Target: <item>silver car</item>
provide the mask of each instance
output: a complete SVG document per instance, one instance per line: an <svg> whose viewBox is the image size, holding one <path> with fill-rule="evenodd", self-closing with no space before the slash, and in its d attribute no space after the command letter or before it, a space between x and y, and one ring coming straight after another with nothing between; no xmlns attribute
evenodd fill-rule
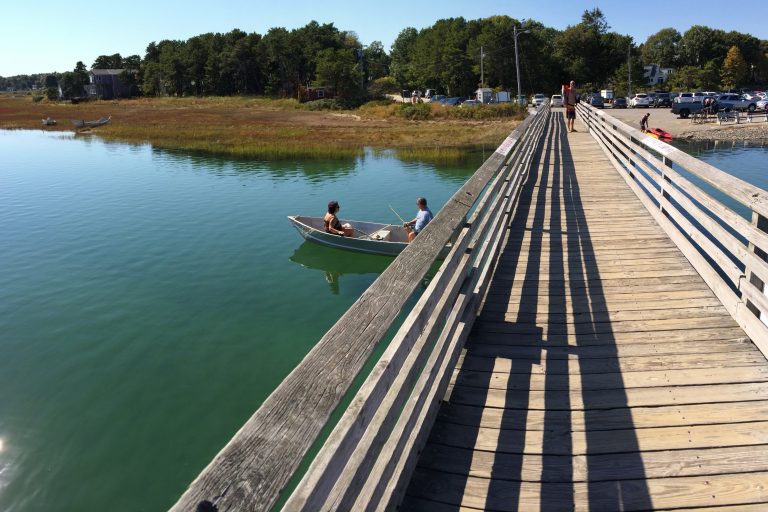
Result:
<svg viewBox="0 0 768 512"><path fill-rule="evenodd" d="M757 103L758 102L746 99L740 95L736 94L722 94L717 99L718 108L727 111L733 110L754 112L757 107Z"/></svg>

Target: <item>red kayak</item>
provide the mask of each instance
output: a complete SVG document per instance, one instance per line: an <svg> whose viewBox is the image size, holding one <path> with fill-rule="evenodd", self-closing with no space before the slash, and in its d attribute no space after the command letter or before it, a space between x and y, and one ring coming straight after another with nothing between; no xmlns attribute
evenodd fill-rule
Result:
<svg viewBox="0 0 768 512"><path fill-rule="evenodd" d="M653 137L665 142L669 142L673 140L673 138L671 134L659 128L652 128L644 132Z"/></svg>

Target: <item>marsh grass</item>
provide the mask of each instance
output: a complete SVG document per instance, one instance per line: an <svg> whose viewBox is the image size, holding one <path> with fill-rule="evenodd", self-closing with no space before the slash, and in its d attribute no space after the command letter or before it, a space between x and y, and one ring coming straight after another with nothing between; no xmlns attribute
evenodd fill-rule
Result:
<svg viewBox="0 0 768 512"><path fill-rule="evenodd" d="M426 120L412 121L397 115L403 104L376 101L368 103L357 109L337 112L303 110L295 99L271 99L258 97L148 98L114 101L93 101L75 105L65 102L33 102L31 98L0 95L0 128L41 129L40 119L51 116L59 124L46 130L73 130L70 120L84 119L89 120L111 115L113 120L107 125L94 129L92 133L108 140L151 145L164 149L175 149L220 155L262 159L316 158L320 159L349 158L362 154L364 147L397 150L403 157L441 162L460 161L466 149L481 144L498 145L520 121L514 112L501 117L473 114L473 118L457 119L453 113L462 110L480 113L480 108L462 109L424 104L417 106L425 114Z"/></svg>
<svg viewBox="0 0 768 512"><path fill-rule="evenodd" d="M394 150L398 159L405 161L412 161L427 162L439 164L453 164L461 162L469 158L468 152L460 148L452 147L421 147L417 148L407 148Z"/></svg>

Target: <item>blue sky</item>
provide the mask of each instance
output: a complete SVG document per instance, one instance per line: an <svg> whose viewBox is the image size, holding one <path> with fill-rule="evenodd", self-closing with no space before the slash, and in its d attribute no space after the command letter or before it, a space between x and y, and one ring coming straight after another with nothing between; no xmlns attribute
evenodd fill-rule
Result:
<svg viewBox="0 0 768 512"><path fill-rule="evenodd" d="M506 15L519 19L535 19L548 26L560 29L578 23L583 10L600 7L613 31L633 36L638 44L662 28L672 26L682 33L694 24L749 33L761 39L768 39L768 26L765 16L749 16L747 7L725 19L712 13L723 11L724 2L708 0L676 0L672 2L636 2L564 0L521 1L517 0L443 0L438 2L395 0L380 3L331 0L280 0L269 2L258 0L223 0L204 2L169 0L131 0L127 2L99 2L38 0L31 3L17 1L5 2L0 11L0 76L72 70L79 59L89 67L97 56L105 54L142 55L148 43L165 39L184 39L206 32L226 32L236 28L249 32L265 33L271 27L298 28L313 20L323 23L333 23L337 28L356 32L364 45L379 39L387 50L402 29L409 26L419 29L430 26L438 19L462 16L469 20L495 15Z"/></svg>

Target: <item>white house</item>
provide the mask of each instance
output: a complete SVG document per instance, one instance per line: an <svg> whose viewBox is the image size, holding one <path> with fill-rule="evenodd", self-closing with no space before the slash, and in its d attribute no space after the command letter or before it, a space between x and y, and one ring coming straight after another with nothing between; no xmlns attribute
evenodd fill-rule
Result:
<svg viewBox="0 0 768 512"><path fill-rule="evenodd" d="M670 74L674 72L674 68L662 68L655 64L654 64L644 66L644 77L646 85L654 85L664 83L668 80Z"/></svg>

